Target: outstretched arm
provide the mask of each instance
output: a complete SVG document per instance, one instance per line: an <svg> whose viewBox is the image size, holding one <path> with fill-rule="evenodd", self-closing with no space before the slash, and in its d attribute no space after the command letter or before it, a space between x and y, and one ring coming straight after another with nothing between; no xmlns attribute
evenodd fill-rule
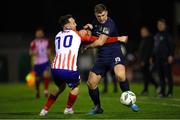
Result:
<svg viewBox="0 0 180 120"><path fill-rule="evenodd" d="M103 34L102 34L96 39L98 40L96 40L92 43L86 46L86 48L93 48L101 46L105 44L108 38L108 36Z"/></svg>
<svg viewBox="0 0 180 120"><path fill-rule="evenodd" d="M78 34L80 35L82 41L91 42L93 42L97 40L99 38L95 36L92 36L88 35L86 30L80 30ZM107 39L105 38L106 39L105 43L102 44L114 43L112 42L117 42L117 41L126 43L128 38L127 36L122 36L120 37L108 37Z"/></svg>

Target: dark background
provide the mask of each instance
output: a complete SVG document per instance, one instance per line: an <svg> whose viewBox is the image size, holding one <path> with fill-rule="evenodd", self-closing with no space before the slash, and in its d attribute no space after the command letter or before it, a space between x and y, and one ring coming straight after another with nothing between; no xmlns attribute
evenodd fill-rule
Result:
<svg viewBox="0 0 180 120"><path fill-rule="evenodd" d="M85 24L89 22L93 19L94 15L93 9L95 4L100 3L104 3L107 7L109 12L109 16L113 18L117 24L120 34L123 35L125 34L129 36L130 42L133 41L134 44L139 43L137 42L139 35L139 27L144 24L149 26L152 32L156 31L155 27L157 19L162 17L167 19L168 23L170 27L171 32L173 28L173 13L174 7L173 7L175 0L26 0L22 1L12 0L7 0L0 4L1 13L0 32L11 32L32 33L37 26L43 26L47 33L51 33L55 34L59 31L58 20L59 16L69 13L73 15L76 20L78 24L78 28L82 27Z"/></svg>
<svg viewBox="0 0 180 120"><path fill-rule="evenodd" d="M126 45L127 53L133 53L137 51L140 41L139 30L142 25L148 25L153 34L156 32L156 20L162 17L166 19L169 27L169 31L173 34L176 33L174 28L180 31L180 25L177 25L175 15L175 7L177 0L26 0L22 1L16 0L7 0L5 1L1 0L0 3L0 65L4 66L0 68L0 81L17 81L19 80L24 81L24 78L30 68L30 57L28 53L29 45L34 37L34 33L35 29L39 26L43 26L45 29L46 35L51 38L50 40L53 46L54 44L52 38L59 32L60 28L58 24L58 20L61 15L68 14L72 14L76 20L79 29L87 23L91 22L94 17L94 6L99 3L104 3L107 7L109 12L109 16L113 18L117 25L119 30L120 35L129 35L128 43ZM177 38L176 41L180 41Z"/></svg>
<svg viewBox="0 0 180 120"><path fill-rule="evenodd" d="M57 23L59 16L69 13L73 15L77 20L77 22L80 26L92 20L94 16L93 8L95 4L100 3L104 3L107 7L109 11L109 15L115 20L119 27L121 33L130 33L138 26L142 24L153 24L160 17L165 17L169 21L170 25L173 23L173 6L174 0L35 0L30 0L18 1L7 0L1 4L1 24L0 22L1 27L0 32L32 32L37 25L42 25L46 28L47 32L56 32L57 28Z"/></svg>
<svg viewBox="0 0 180 120"><path fill-rule="evenodd" d="M78 24L78 28L82 27L85 24L89 22L93 19L94 15L93 9L95 4L100 3L104 3L107 7L109 12L109 16L113 18L117 24L119 31L121 35L125 34L129 36L130 42L137 43L139 31L138 31L140 26L145 24L149 26L152 32L156 32L155 25L157 19L163 17L167 20L172 31L173 27L173 7L175 0L26 0L22 1L12 0L7 0L0 5L1 12L0 32L11 32L32 33L37 26L43 26L47 33L51 33L55 34L59 31L58 20L59 16L69 13L73 15L76 20Z"/></svg>

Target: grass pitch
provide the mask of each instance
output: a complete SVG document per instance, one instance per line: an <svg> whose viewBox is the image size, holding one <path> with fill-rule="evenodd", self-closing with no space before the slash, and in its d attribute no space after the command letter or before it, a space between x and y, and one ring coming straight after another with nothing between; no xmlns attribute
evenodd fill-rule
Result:
<svg viewBox="0 0 180 120"><path fill-rule="evenodd" d="M119 88L117 93L113 93L113 89L112 84L109 84L109 89L108 93L104 94L102 92L102 84L99 85L100 91L100 96L104 113L96 115L88 115L85 113L89 112L93 105L88 94L88 90L86 84L82 82L79 95L74 107L75 114L71 115L64 115L63 112L66 105L68 94L69 88L67 87L65 91L58 98L54 105L50 108L48 116L40 117L39 113L45 103L47 99L43 94L43 87L41 84L41 95L40 99L35 99L35 93L34 88L30 88L25 84L0 84L0 119L180 119L180 86L174 86L174 98L159 98L155 97L155 91L151 85L149 89L150 92L148 96L138 96L138 95L142 89L142 84L130 83L131 90L137 95L137 103L140 107L140 112L134 112L129 108L121 104L119 98L121 93ZM48 90L52 91L57 88L52 82Z"/></svg>

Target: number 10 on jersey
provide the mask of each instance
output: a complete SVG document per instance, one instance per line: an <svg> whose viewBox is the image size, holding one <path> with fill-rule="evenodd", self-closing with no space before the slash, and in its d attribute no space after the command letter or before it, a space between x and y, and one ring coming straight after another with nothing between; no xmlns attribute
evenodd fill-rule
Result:
<svg viewBox="0 0 180 120"><path fill-rule="evenodd" d="M72 45L72 41L73 37L72 35L67 35L61 39L60 35L59 37L56 37L56 42L57 40L56 44L58 44L58 49L60 49L62 42L61 44L61 40L63 40L63 46L61 46L66 48L70 47Z"/></svg>

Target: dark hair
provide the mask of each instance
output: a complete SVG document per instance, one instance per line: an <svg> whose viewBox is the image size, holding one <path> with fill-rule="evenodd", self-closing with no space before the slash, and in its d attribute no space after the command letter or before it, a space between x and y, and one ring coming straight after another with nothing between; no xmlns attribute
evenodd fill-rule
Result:
<svg viewBox="0 0 180 120"><path fill-rule="evenodd" d="M38 26L35 30L36 31L41 31L45 32L44 28L42 26Z"/></svg>
<svg viewBox="0 0 180 120"><path fill-rule="evenodd" d="M157 20L159 21L157 22L162 22L166 24L166 19L162 18L161 18Z"/></svg>
<svg viewBox="0 0 180 120"><path fill-rule="evenodd" d="M74 17L70 14L66 14L68 15L61 16L59 19L59 23L62 27L63 26L68 23L69 23L69 18L73 18Z"/></svg>
<svg viewBox="0 0 180 120"><path fill-rule="evenodd" d="M97 4L94 8L94 12L97 13L102 13L102 12L107 10L105 5L103 4Z"/></svg>
<svg viewBox="0 0 180 120"><path fill-rule="evenodd" d="M143 25L139 28L142 29L147 29L149 32L149 27L147 25Z"/></svg>

